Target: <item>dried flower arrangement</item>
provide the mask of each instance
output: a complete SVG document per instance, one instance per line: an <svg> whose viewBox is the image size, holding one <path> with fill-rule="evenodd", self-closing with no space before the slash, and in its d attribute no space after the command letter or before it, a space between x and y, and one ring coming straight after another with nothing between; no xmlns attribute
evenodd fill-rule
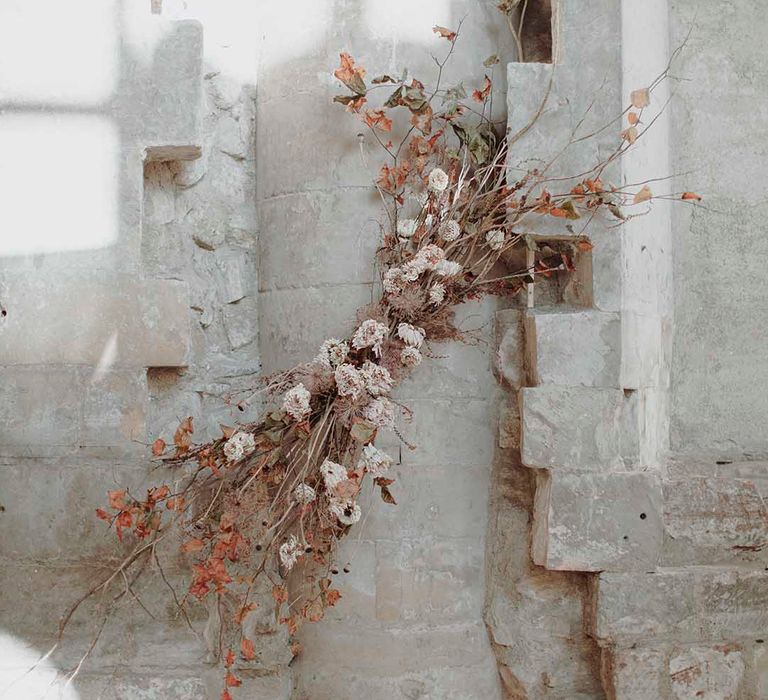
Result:
<svg viewBox="0 0 768 700"><path fill-rule="evenodd" d="M335 76L349 91L334 98L366 126L387 157L374 182L386 212L385 234L376 258L382 271L380 299L360 312L359 324L350 338L325 340L311 361L265 379L261 390L271 407L258 422L223 428L221 438L194 446L192 417L181 422L170 448L160 438L152 445L152 453L172 469L177 488L162 483L140 499L123 490L109 492L109 509L96 511L131 548L120 565L80 599L61 621L61 634L82 601L144 571L159 542L179 530L183 535L182 551L191 556L191 585L180 607L215 594L224 618L237 623L239 642L219 649L227 670L222 700L231 700L230 689L241 684L234 671L236 655L247 661L256 658L254 642L243 633L241 623L256 609L255 595L269 581L278 617L293 634L304 622L320 620L342 595L334 586L337 544L362 518L358 496L369 479L387 504L395 504L390 473L393 458L375 445L379 432L397 431L398 417L408 411L390 396L394 388L430 354L430 343L463 338L453 316L456 305L488 295L517 295L538 276L573 269L573 253L591 248L587 234L575 236L559 252L542 256L527 234L538 217L590 221L603 212L621 224L625 208L653 199L647 184L632 194L603 181L605 170L643 135L643 111L664 74L650 88L634 92L625 114L629 124L618 136L615 151L577 178L550 178L547 168L526 172L515 182L508 181L508 152L522 133L505 135L491 119L493 56L484 63L488 74L469 96L462 86L442 86L443 69L457 45L458 31L434 27L448 45L432 88L415 78L382 75L366 82L366 70L343 52ZM535 253L523 269L508 271L520 250ZM408 121L400 138L393 142L394 114L404 114ZM680 193L675 198L697 202L694 193ZM290 595L284 579L291 573ZM373 96L386 93L374 107Z"/></svg>

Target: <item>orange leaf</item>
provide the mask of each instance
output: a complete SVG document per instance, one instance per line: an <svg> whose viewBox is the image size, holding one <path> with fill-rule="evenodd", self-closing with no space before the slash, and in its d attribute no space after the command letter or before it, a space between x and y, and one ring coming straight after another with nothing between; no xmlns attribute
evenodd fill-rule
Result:
<svg viewBox="0 0 768 700"><path fill-rule="evenodd" d="M233 700L232 696L231 695L227 689L223 690L221 695L220 700Z"/></svg>
<svg viewBox="0 0 768 700"><path fill-rule="evenodd" d="M229 648L225 657L225 667L229 668L230 667L232 666L235 660L235 656L233 651L230 647L230 650Z"/></svg>
<svg viewBox="0 0 768 700"><path fill-rule="evenodd" d="M158 456L162 455L166 448L166 444L164 440L158 437L152 444L152 453L154 456Z"/></svg>
<svg viewBox="0 0 768 700"><path fill-rule="evenodd" d="M236 428L228 426L224 424L220 424L220 428L225 439L228 439L232 437L236 431Z"/></svg>
<svg viewBox="0 0 768 700"><path fill-rule="evenodd" d="M490 93L492 85L492 82L486 74L484 81L483 88L480 90L474 90L472 94L473 99L481 103L485 101Z"/></svg>
<svg viewBox="0 0 768 700"><path fill-rule="evenodd" d="M646 185L633 197L633 204L638 204L647 201L651 199L653 195L651 189Z"/></svg>
<svg viewBox="0 0 768 700"><path fill-rule="evenodd" d="M621 132L620 136L631 145L635 143L638 137L638 131L636 127L632 126Z"/></svg>
<svg viewBox="0 0 768 700"><path fill-rule="evenodd" d="M227 687L238 687L242 685L241 681L230 671L227 671L225 678L225 683Z"/></svg>
<svg viewBox="0 0 768 700"><path fill-rule="evenodd" d="M243 637L241 641L241 652L243 656L247 660L254 660L256 657L254 643L250 639Z"/></svg>
<svg viewBox="0 0 768 700"><path fill-rule="evenodd" d="M365 95L367 89L363 80L366 70L361 66L355 66L355 60L347 53L343 51L340 55L340 68L334 71L334 76L347 86L351 90L359 95Z"/></svg>
<svg viewBox="0 0 768 700"><path fill-rule="evenodd" d="M115 491L109 491L108 493L109 503L110 507L120 510L125 506L125 500L126 490L117 490Z"/></svg>
<svg viewBox="0 0 768 700"><path fill-rule="evenodd" d="M594 247L590 241L586 239L580 239L576 245L579 251L583 252L587 252L591 251Z"/></svg>
<svg viewBox="0 0 768 700"><path fill-rule="evenodd" d="M203 549L205 545L204 541L198 538L193 538L188 540L181 545L181 551L187 553L195 552L199 551Z"/></svg>
<svg viewBox="0 0 768 700"><path fill-rule="evenodd" d="M386 132L390 132L392 128L392 120L388 118L383 110L366 110L363 120L370 128L378 128L382 131Z"/></svg>
<svg viewBox="0 0 768 700"><path fill-rule="evenodd" d="M693 192L684 192L681 197L682 200L693 201L701 201L703 197Z"/></svg>
<svg viewBox="0 0 768 700"><path fill-rule="evenodd" d="M279 604L283 602L287 602L288 598L288 592L286 588L274 584L272 591L272 595L276 603Z"/></svg>
<svg viewBox="0 0 768 700"><path fill-rule="evenodd" d="M340 592L336 589L331 589L327 591L326 598L327 604L332 607L342 597Z"/></svg>
<svg viewBox="0 0 768 700"><path fill-rule="evenodd" d="M442 38L449 40L451 42L455 41L457 36L456 32L444 27L440 26L433 26L433 32L437 34Z"/></svg>
<svg viewBox="0 0 768 700"><path fill-rule="evenodd" d="M647 107L650 103L650 93L648 88L644 88L642 89L638 89L631 92L630 99L632 106L637 109L641 109Z"/></svg>
<svg viewBox="0 0 768 700"><path fill-rule="evenodd" d="M102 509L97 507L96 512L97 517L103 520L108 521L110 520L110 516Z"/></svg>
<svg viewBox="0 0 768 700"><path fill-rule="evenodd" d="M631 111L628 115L628 120L629 124L633 126L639 123L639 117L636 113L632 112Z"/></svg>

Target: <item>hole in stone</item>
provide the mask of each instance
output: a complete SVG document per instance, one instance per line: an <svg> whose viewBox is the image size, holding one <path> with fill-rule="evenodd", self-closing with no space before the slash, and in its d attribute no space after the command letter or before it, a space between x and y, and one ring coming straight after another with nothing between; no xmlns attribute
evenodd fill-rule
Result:
<svg viewBox="0 0 768 700"><path fill-rule="evenodd" d="M625 398L630 398L632 395L636 390L634 389L630 389L624 388L623 391Z"/></svg>
<svg viewBox="0 0 768 700"><path fill-rule="evenodd" d="M759 644L763 644L764 642L764 640L762 639L758 639L754 641Z"/></svg>
<svg viewBox="0 0 768 700"><path fill-rule="evenodd" d="M522 50L522 55L518 57L518 62L552 63L553 32L552 27L552 0L524 0L517 2L513 0L505 0L498 5L503 9L507 8L511 27L518 31Z"/></svg>
<svg viewBox="0 0 768 700"><path fill-rule="evenodd" d="M628 536L624 535L626 536L623 536L623 540L627 540L629 539Z"/></svg>
<svg viewBox="0 0 768 700"><path fill-rule="evenodd" d="M732 464L732 461L726 460L717 460L716 463L718 465L725 465Z"/></svg>
<svg viewBox="0 0 768 700"><path fill-rule="evenodd" d="M2 317L6 317L7 315L7 310L3 308L4 309L0 310L0 316Z"/></svg>
<svg viewBox="0 0 768 700"><path fill-rule="evenodd" d="M640 515L640 519L643 520L645 520L647 517L646 513L641 513Z"/></svg>

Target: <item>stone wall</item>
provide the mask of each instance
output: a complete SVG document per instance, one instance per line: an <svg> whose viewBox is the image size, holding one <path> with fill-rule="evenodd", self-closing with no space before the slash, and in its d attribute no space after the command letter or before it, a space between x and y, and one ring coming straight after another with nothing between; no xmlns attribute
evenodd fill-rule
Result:
<svg viewBox="0 0 768 700"><path fill-rule="evenodd" d="M510 173L562 148L577 123L585 134L623 110L630 91L649 84L693 25L687 48L674 68L676 96L667 112L668 82L654 91L647 120L660 113L653 130L607 177L629 186L662 174L687 171L685 186L706 194L706 209L667 208L664 201L620 229L592 227L593 251L577 256L575 273L506 309L489 302L459 310L466 328L479 328L477 345L442 347L398 393L416 415L401 431L418 449L391 442L399 484L396 509L369 498L362 532L344 544L343 598L327 620L302 632L303 654L292 660L287 633L266 614L257 619L259 658L242 673L242 697L305 700L357 698L628 700L683 698L757 700L768 696L768 579L764 409L759 379L765 370L760 178L764 71L759 52L765 21L756 2L552 0L552 63L513 63L495 80L497 114L515 131L528 122L553 79L547 111L516 148ZM345 49L369 69L426 71L442 45L429 28L464 21L462 49L446 80L466 79L491 52L514 58L509 36L490 0L294 0L272 3L166 0L142 6L116 0L79 0L66 6L41 0L0 6L0 65L24 65L24 74L0 73L0 180L5 228L0 237L0 684L24 671L52 642L61 613L117 554L92 514L107 489L126 483L139 492L147 482L147 443L193 414L199 438L259 411L259 405L226 398L258 375L312 356L323 338L350 333L357 309L371 297L379 208L369 183L379 155L331 98L337 89L329 72ZM197 608L188 630L163 579L156 577L121 600L77 682L63 689L56 674L75 665L99 628L104 602L81 611L63 648L0 694L17 699L61 692L69 699L219 698L221 674L208 642L215 618ZM614 146L618 127L567 149L560 166L571 173ZM186 585L177 552L170 543L155 562L178 592ZM528 60L550 58L543 14L536 14L536 47ZM553 226L544 237L566 240L571 234ZM676 187L662 180L651 184L657 196ZM59 32L38 24L43 10ZM61 55L57 66L37 58Z"/></svg>

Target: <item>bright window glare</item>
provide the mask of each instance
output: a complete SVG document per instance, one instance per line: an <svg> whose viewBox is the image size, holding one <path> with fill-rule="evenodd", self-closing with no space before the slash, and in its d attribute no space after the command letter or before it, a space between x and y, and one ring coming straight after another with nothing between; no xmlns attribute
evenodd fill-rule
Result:
<svg viewBox="0 0 768 700"><path fill-rule="evenodd" d="M0 102L12 101L56 103L98 104L106 100L117 86L117 47L114 8L114 0L1 0L0 5Z"/></svg>
<svg viewBox="0 0 768 700"><path fill-rule="evenodd" d="M365 0L365 17L367 27L373 37L422 44L433 41L435 37L429 30L436 24L449 23L451 19L451 3L447 0Z"/></svg>
<svg viewBox="0 0 768 700"><path fill-rule="evenodd" d="M4 632L0 632L0 697L4 700L79 700L79 696L72 685L65 685L65 679L48 660L41 662L31 671L27 673L40 659L42 655L22 641Z"/></svg>
<svg viewBox="0 0 768 700"><path fill-rule="evenodd" d="M109 119L99 116L8 113L0 116L0 189L2 193L3 223L0 233L0 256L79 250L104 247L115 242L118 234L117 203L119 144L117 130Z"/></svg>

